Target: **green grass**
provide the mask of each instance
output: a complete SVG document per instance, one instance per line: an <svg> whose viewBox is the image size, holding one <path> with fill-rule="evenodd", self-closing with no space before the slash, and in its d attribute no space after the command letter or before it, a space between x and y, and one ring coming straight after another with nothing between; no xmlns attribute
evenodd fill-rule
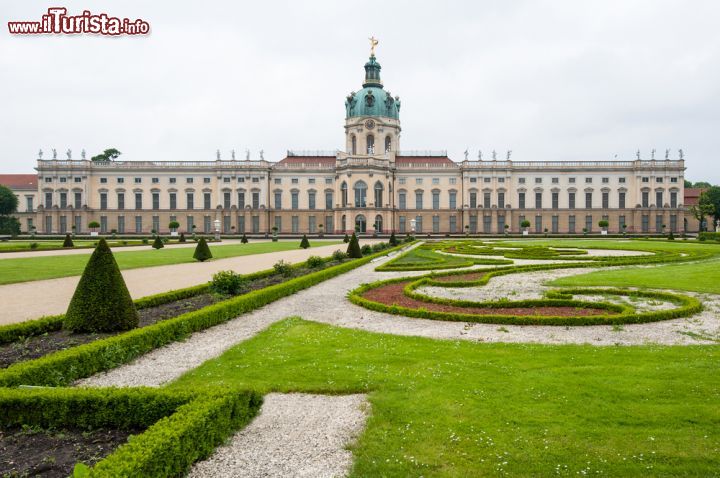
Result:
<svg viewBox="0 0 720 478"><path fill-rule="evenodd" d="M90 255L80 254L72 255L39 257L8 259L0 259L0 284L5 284L81 275ZM193 256L194 248L180 248L168 247L158 250L154 250L148 245L146 251L114 251L114 255L121 270L128 269L194 262ZM299 248L299 241L261 242L216 246L210 246L214 259L282 251L295 250ZM342 244L341 241L315 241L310 242L312 247L337 244Z"/></svg>
<svg viewBox="0 0 720 478"><path fill-rule="evenodd" d="M720 468L720 348L713 346L669 347L615 347L484 344L394 336L345 329L289 318L181 377L169 387L219 385L248 387L263 392L308 392L337 394L367 392L373 409L366 428L354 447L353 477L384 476L388 477L551 476L717 476Z"/></svg>
<svg viewBox="0 0 720 478"><path fill-rule="evenodd" d="M599 286L640 287L679 290L720 294L720 261L713 260L711 261L664 265L650 268L630 267L618 270L601 271L562 278L551 282L550 285L557 286Z"/></svg>
<svg viewBox="0 0 720 478"><path fill-rule="evenodd" d="M12 241L0 242L0 253L5 252L13 252L37 250L54 250L63 249L63 240L21 240L17 241ZM127 246L134 246L143 244L141 240L114 240L105 238L111 247L123 246L122 242L127 242ZM75 248L84 248L91 247L99 241L97 240L73 240ZM31 249L30 246L33 243L37 244L37 249Z"/></svg>

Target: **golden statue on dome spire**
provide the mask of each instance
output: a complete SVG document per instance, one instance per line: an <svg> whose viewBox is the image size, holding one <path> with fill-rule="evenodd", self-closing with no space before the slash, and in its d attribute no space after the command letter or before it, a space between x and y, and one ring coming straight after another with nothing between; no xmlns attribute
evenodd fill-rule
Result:
<svg viewBox="0 0 720 478"><path fill-rule="evenodd" d="M375 47L378 45L379 41L373 36L372 35L369 39L371 44L371 56L375 56Z"/></svg>

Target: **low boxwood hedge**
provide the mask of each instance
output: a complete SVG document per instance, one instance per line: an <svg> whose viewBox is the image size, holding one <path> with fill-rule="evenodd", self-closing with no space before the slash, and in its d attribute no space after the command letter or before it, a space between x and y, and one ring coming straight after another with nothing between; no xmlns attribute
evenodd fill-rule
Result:
<svg viewBox="0 0 720 478"><path fill-rule="evenodd" d="M248 312L361 266L394 250L408 246L404 245L343 263L217 303L196 311L191 312L148 326L47 355L34 360L14 364L0 372L0 386L38 385L63 386L96 373L114 368L148 352L172 342L184 339L193 333L222 323Z"/></svg>
<svg viewBox="0 0 720 478"><path fill-rule="evenodd" d="M200 391L167 390L148 388L101 388L97 389L61 388L57 389L0 389L0 426L7 427L26 425L47 428L70 428L79 429L112 428L127 430L146 429L90 468L83 465L76 466L75 476L108 477L134 477L138 476L171 477L184 474L193 463L210 455L217 446L256 415L262 403L262 396L250 391L207 389Z"/></svg>

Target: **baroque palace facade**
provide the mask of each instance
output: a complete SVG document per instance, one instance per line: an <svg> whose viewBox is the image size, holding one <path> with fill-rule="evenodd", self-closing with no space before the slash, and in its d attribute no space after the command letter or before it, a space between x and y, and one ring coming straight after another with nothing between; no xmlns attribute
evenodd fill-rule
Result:
<svg viewBox="0 0 720 478"><path fill-rule="evenodd" d="M609 220L609 232L643 233L676 232L688 229L684 201L684 160L525 162L498 160L453 162L445 152L400 151L400 100L384 89L374 51L365 65L365 80L360 90L346 97L345 150L332 152L290 152L279 162L241 160L217 161L106 161L38 159L36 175L17 175L15 190L20 200L19 215L23 231L35 228L38 233L87 232L89 222L98 221L101 233L143 234L168 231L170 221L179 221L181 231L211 233L219 219L222 233L266 234L276 226L281 234L344 233L359 228L361 232L398 233L518 233L523 220L531 222L530 232L568 233L597 232L599 220Z"/></svg>

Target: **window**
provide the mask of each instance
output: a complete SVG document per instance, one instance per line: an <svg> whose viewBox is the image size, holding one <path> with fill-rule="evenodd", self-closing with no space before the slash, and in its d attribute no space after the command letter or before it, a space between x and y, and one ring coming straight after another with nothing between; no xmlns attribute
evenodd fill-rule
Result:
<svg viewBox="0 0 720 478"><path fill-rule="evenodd" d="M525 194L524 192L520 192L518 195L518 206L520 209L524 209L526 207L525 202Z"/></svg>
<svg viewBox="0 0 720 478"><path fill-rule="evenodd" d="M315 184L316 182L315 178L308 178L308 184Z"/></svg>
<svg viewBox="0 0 720 478"><path fill-rule="evenodd" d="M453 177L451 178L449 178L449 184L453 185L457 183L457 178Z"/></svg>
<svg viewBox="0 0 720 478"><path fill-rule="evenodd" d="M592 183L592 177L586 177L585 179L585 183L590 184L588 183Z"/></svg>
<svg viewBox="0 0 720 478"><path fill-rule="evenodd" d="M189 209L194 209L194 193L190 192L189 192L187 193L186 194L186 208ZM191 231L191 228L188 228L188 231Z"/></svg>
<svg viewBox="0 0 720 478"><path fill-rule="evenodd" d="M405 233L406 231L406 217L404 216L399 216L399 232L401 233Z"/></svg>
<svg viewBox="0 0 720 478"><path fill-rule="evenodd" d="M476 215L470 215L469 224L469 232L473 234L477 233L477 228L478 216Z"/></svg>
<svg viewBox="0 0 720 478"><path fill-rule="evenodd" d="M367 187L366 183L363 181L357 181L354 185L354 203L355 207L366 207Z"/></svg>
<svg viewBox="0 0 720 478"><path fill-rule="evenodd" d="M415 227L416 232L421 233L423 224L422 223L422 216L416 216L415 221L416 219L416 229Z"/></svg>
<svg viewBox="0 0 720 478"><path fill-rule="evenodd" d="M142 199L142 193L138 192L136 192L135 195L135 208L136 210L140 210L143 208Z"/></svg>
<svg viewBox="0 0 720 478"><path fill-rule="evenodd" d="M399 209L403 209L403 210L407 208L406 196L406 192L402 191L399 194Z"/></svg>
<svg viewBox="0 0 720 478"><path fill-rule="evenodd" d="M325 178L325 184L328 185L332 185L333 183L333 182L332 178Z"/></svg>
<svg viewBox="0 0 720 478"><path fill-rule="evenodd" d="M100 179L100 183L103 184L107 184L108 180L106 177L101 177Z"/></svg>
<svg viewBox="0 0 720 478"><path fill-rule="evenodd" d="M486 235L487 234L491 233L492 221L492 216L486 215L487 216L483 216L483 231Z"/></svg>
<svg viewBox="0 0 720 478"><path fill-rule="evenodd" d="M642 194L642 202L641 204L643 208L645 208L649 207L649 192L645 191L643 191Z"/></svg>
<svg viewBox="0 0 720 478"><path fill-rule="evenodd" d="M291 217L291 232L295 234L299 233L299 216L295 215Z"/></svg>
<svg viewBox="0 0 720 478"><path fill-rule="evenodd" d="M497 232L500 233L505 231L505 216L503 215L499 215L497 219L498 221L498 228Z"/></svg>
<svg viewBox="0 0 720 478"><path fill-rule="evenodd" d="M281 178L274 178L274 184L281 184Z"/></svg>
<svg viewBox="0 0 720 478"><path fill-rule="evenodd" d="M518 179L518 183L521 184L525 184L525 179L526 178L522 177Z"/></svg>
<svg viewBox="0 0 720 478"><path fill-rule="evenodd" d="M505 208L505 193L501 192L499 192L498 195L498 208Z"/></svg>
<svg viewBox="0 0 720 478"><path fill-rule="evenodd" d="M663 178L661 177L657 177L656 179L656 183L663 183Z"/></svg>
<svg viewBox="0 0 720 478"><path fill-rule="evenodd" d="M457 207L456 199L458 194L454 191L450 191L449 194L449 205L450 209L456 209Z"/></svg>
<svg viewBox="0 0 720 478"><path fill-rule="evenodd" d="M623 226L627 225L626 224L625 216L624 215L620 215L622 216L619 216L619 227L622 232L625 228Z"/></svg>
<svg viewBox="0 0 720 478"><path fill-rule="evenodd" d="M673 232L677 232L677 215L670 215L670 230Z"/></svg>
<svg viewBox="0 0 720 478"><path fill-rule="evenodd" d="M484 178L483 179L484 183L489 183L491 182L491 178L490 177L486 177Z"/></svg>
<svg viewBox="0 0 720 478"><path fill-rule="evenodd" d="M160 208L160 196L158 192L153 192L152 195L152 209L155 210L159 210ZM156 229L157 231L157 228L153 228Z"/></svg>
<svg viewBox="0 0 720 478"><path fill-rule="evenodd" d="M440 217L436 215L435 214L432 218L432 232L435 233L439 233L440 231Z"/></svg>
<svg viewBox="0 0 720 478"><path fill-rule="evenodd" d="M118 216L117 221L117 229L119 234L124 234L125 232L125 217L123 216Z"/></svg>
<svg viewBox="0 0 720 478"><path fill-rule="evenodd" d="M568 218L568 231L569 233L573 233L577 232L574 230L576 229L575 224L575 217L574 215L570 215Z"/></svg>
<svg viewBox="0 0 720 478"><path fill-rule="evenodd" d="M601 180L601 182L605 184L609 183L609 178L607 177L603 177Z"/></svg>
<svg viewBox="0 0 720 478"><path fill-rule="evenodd" d="M543 230L542 220L542 216L538 216L540 215L536 216L535 217L535 232L537 233L541 233Z"/></svg>
<svg viewBox="0 0 720 478"><path fill-rule="evenodd" d="M79 183L82 182L82 178L80 177L75 177L74 180L75 183Z"/></svg>
<svg viewBox="0 0 720 478"><path fill-rule="evenodd" d="M476 208L477 206L477 193L473 192L471 192L470 195L470 208Z"/></svg>
<svg viewBox="0 0 720 478"><path fill-rule="evenodd" d="M155 184L159 183L159 178L157 177L153 177L152 179L151 177L151 181L154 185Z"/></svg>
<svg viewBox="0 0 720 478"><path fill-rule="evenodd" d="M619 202L619 203L618 207L622 209L626 208L626 193L624 192L619 192L618 196Z"/></svg>
<svg viewBox="0 0 720 478"><path fill-rule="evenodd" d="M135 177L134 179L134 183L137 184L141 184L142 182L142 178L138 177Z"/></svg>
<svg viewBox="0 0 720 478"><path fill-rule="evenodd" d="M586 216L585 227L588 233L592 231L592 218L591 214Z"/></svg>
<svg viewBox="0 0 720 478"><path fill-rule="evenodd" d="M243 191L239 191L238 194L238 208L242 210L243 209L245 209L246 205L245 196L245 192Z"/></svg>
<svg viewBox="0 0 720 478"><path fill-rule="evenodd" d="M649 181L649 177L642 177L641 181L643 182L641 183L648 183Z"/></svg>
<svg viewBox="0 0 720 478"><path fill-rule="evenodd" d="M45 177L45 182L48 183L52 182L52 177Z"/></svg>
<svg viewBox="0 0 720 478"><path fill-rule="evenodd" d="M176 179L175 177L171 177L170 179L169 177L169 182L170 184L174 184L176 183Z"/></svg>
<svg viewBox="0 0 720 478"><path fill-rule="evenodd" d="M66 208L67 206L67 193L65 192L61 192L60 195L60 208Z"/></svg>
<svg viewBox="0 0 720 478"><path fill-rule="evenodd" d="M125 209L125 194L123 193L117 193L117 207L120 211Z"/></svg>
<svg viewBox="0 0 720 478"><path fill-rule="evenodd" d="M82 206L82 193L80 192L75 192L74 195L74 208L79 210Z"/></svg>
<svg viewBox="0 0 720 478"><path fill-rule="evenodd" d="M491 193L489 192L484 192L483 195L483 207L486 208L490 208L491 206Z"/></svg>
<svg viewBox="0 0 720 478"><path fill-rule="evenodd" d="M135 233L142 233L142 216L135 216Z"/></svg>
<svg viewBox="0 0 720 478"><path fill-rule="evenodd" d="M352 135L351 138L351 154L353 154L353 155L357 154L357 140L355 135Z"/></svg>
<svg viewBox="0 0 720 478"><path fill-rule="evenodd" d="M457 217L453 215L449 217L449 232L452 233L456 233L457 231Z"/></svg>
<svg viewBox="0 0 720 478"><path fill-rule="evenodd" d="M207 177L204 177L203 179L203 183L206 184L210 184L211 182L211 178Z"/></svg>
<svg viewBox="0 0 720 478"><path fill-rule="evenodd" d="M406 178L399 178L398 182L402 185L406 184Z"/></svg>
<svg viewBox="0 0 720 478"><path fill-rule="evenodd" d="M423 207L423 191L416 191L415 194L415 209L422 209Z"/></svg>
<svg viewBox="0 0 720 478"><path fill-rule="evenodd" d="M330 191L326 191L325 194L325 209L329 210L333 208L333 193Z"/></svg>
<svg viewBox="0 0 720 478"><path fill-rule="evenodd" d="M559 207L559 193L557 192L552 192L551 198L552 208L553 209L558 209Z"/></svg>
<svg viewBox="0 0 720 478"><path fill-rule="evenodd" d="M505 178L504 177L500 177L498 178L497 179L498 183L503 183L505 182Z"/></svg>
<svg viewBox="0 0 720 478"><path fill-rule="evenodd" d="M559 183L559 179L558 177L555 177L551 178L551 183L553 184L557 184Z"/></svg>
<svg viewBox="0 0 720 478"><path fill-rule="evenodd" d="M343 181L341 185L341 204L342 208L347 207L348 201L348 188L347 183Z"/></svg>
<svg viewBox="0 0 720 478"><path fill-rule="evenodd" d="M432 194L432 206L433 210L437 210L440 209L440 195L439 191L433 191Z"/></svg>
<svg viewBox="0 0 720 478"><path fill-rule="evenodd" d="M423 178L416 178L415 183L415 184L419 185L423 183Z"/></svg>
<svg viewBox="0 0 720 478"><path fill-rule="evenodd" d="M609 207L609 192L602 192L602 208L604 209L608 209Z"/></svg>
<svg viewBox="0 0 720 478"><path fill-rule="evenodd" d="M656 215L656 223L655 228L657 233L659 233L663 232L663 215L659 214L660 215Z"/></svg>
<svg viewBox="0 0 720 478"><path fill-rule="evenodd" d="M29 196L30 197L26 197L26 209L29 213L30 212L34 210L33 197Z"/></svg>
<svg viewBox="0 0 720 478"><path fill-rule="evenodd" d="M223 177L222 180L223 178L223 183L229 183L231 182L231 178L229 177Z"/></svg>
<svg viewBox="0 0 720 478"><path fill-rule="evenodd" d="M232 216L227 215L223 216L223 233L228 235L231 231L231 217Z"/></svg>
<svg viewBox="0 0 720 478"><path fill-rule="evenodd" d="M226 209L230 209L231 205L231 193L229 192L224 192L223 195L223 208Z"/></svg>
<svg viewBox="0 0 720 478"><path fill-rule="evenodd" d="M626 178L624 177L620 177L619 179L618 177L618 182L622 184L624 184L626 182Z"/></svg>
<svg viewBox="0 0 720 478"><path fill-rule="evenodd" d="M308 232L311 233L315 233L316 231L316 216L309 216L308 219Z"/></svg>
<svg viewBox="0 0 720 478"><path fill-rule="evenodd" d="M477 178L475 177L471 177L470 179L469 177L470 183L475 183L477 182Z"/></svg>
<svg viewBox="0 0 720 478"><path fill-rule="evenodd" d="M258 209L259 207L259 192L252 192L252 208L254 209ZM252 217L256 217L258 216L254 216Z"/></svg>
<svg viewBox="0 0 720 478"><path fill-rule="evenodd" d="M240 214L237 218L238 224L238 233L242 233L241 234L246 232L245 223L245 216Z"/></svg>
<svg viewBox="0 0 720 478"><path fill-rule="evenodd" d="M154 232L159 232L160 228L160 223L159 216L152 216L152 230L156 231Z"/></svg>
<svg viewBox="0 0 720 478"><path fill-rule="evenodd" d="M379 181L378 180L375 184L374 189L374 203L375 207L382 207L383 205L383 192L384 188L381 182Z"/></svg>
<svg viewBox="0 0 720 478"><path fill-rule="evenodd" d="M325 219L325 231L329 233L334 231L334 220L333 216L326 216Z"/></svg>
<svg viewBox="0 0 720 478"><path fill-rule="evenodd" d="M212 220L210 216L204 216L203 221L203 232L207 234L211 232L212 225Z"/></svg>
<svg viewBox="0 0 720 478"><path fill-rule="evenodd" d="M204 193L203 194L203 208L207 210L211 209L211 193L207 192L206 192Z"/></svg>
<svg viewBox="0 0 720 478"><path fill-rule="evenodd" d="M536 192L535 195L535 208L539 209L542 208L542 192Z"/></svg>
<svg viewBox="0 0 720 478"><path fill-rule="evenodd" d="M575 209L576 206L575 201L575 192L569 192L568 195L568 205L569 209Z"/></svg>
<svg viewBox="0 0 720 478"><path fill-rule="evenodd" d="M45 203L44 207L47 209L52 208L53 199L53 195L52 192L46 192L45 195Z"/></svg>
<svg viewBox="0 0 720 478"><path fill-rule="evenodd" d="M186 218L186 222L187 226L186 227L187 231L192 232L194 231L194 220L193 216L187 216Z"/></svg>
<svg viewBox="0 0 720 478"><path fill-rule="evenodd" d="M389 152L391 149L391 138L390 136L386 136L385 141L385 152Z"/></svg>
<svg viewBox="0 0 720 478"><path fill-rule="evenodd" d="M671 183L676 183L678 182L678 178L676 177L671 177L670 180Z"/></svg>
<svg viewBox="0 0 720 478"><path fill-rule="evenodd" d="M173 210L177 209L177 194L173 192L169 194L169 207L172 211Z"/></svg>
<svg viewBox="0 0 720 478"><path fill-rule="evenodd" d="M437 185L440 184L440 179L438 178L432 178L432 183L433 185Z"/></svg>
<svg viewBox="0 0 720 478"><path fill-rule="evenodd" d="M536 177L534 181L537 184L541 184L542 182L542 178L540 177Z"/></svg>
<svg viewBox="0 0 720 478"><path fill-rule="evenodd" d="M672 208L676 208L678 207L677 196L678 196L677 192L671 192L670 195L670 207Z"/></svg>
<svg viewBox="0 0 720 478"><path fill-rule="evenodd" d="M118 177L117 179L117 183L120 184L124 184L124 178L122 177ZM76 179L78 179L77 177ZM78 182L77 180L76 182Z"/></svg>
<svg viewBox="0 0 720 478"><path fill-rule="evenodd" d="M663 192L661 191L656 191L656 207L660 208L663 207Z"/></svg>
<svg viewBox="0 0 720 478"><path fill-rule="evenodd" d="M194 178L190 177L187 177L186 179L186 183L191 184L194 182Z"/></svg>
<svg viewBox="0 0 720 478"><path fill-rule="evenodd" d="M374 154L375 147L374 146L374 136L372 135L367 135L366 140L366 146L367 154Z"/></svg>
<svg viewBox="0 0 720 478"><path fill-rule="evenodd" d="M574 184L576 182L576 178L574 177L570 177L569 176L568 181L570 184Z"/></svg>
<svg viewBox="0 0 720 478"><path fill-rule="evenodd" d="M557 215L553 215L551 219L551 232L556 235L559 231L559 218Z"/></svg>
<svg viewBox="0 0 720 478"><path fill-rule="evenodd" d="M291 184L299 184L299 178L291 178Z"/></svg>
<svg viewBox="0 0 720 478"><path fill-rule="evenodd" d="M291 208L296 211L299 207L299 193L296 191L292 191L291 194Z"/></svg>
<svg viewBox="0 0 720 478"><path fill-rule="evenodd" d="M585 195L585 208L588 209L592 208L592 193L590 192L586 192Z"/></svg>
<svg viewBox="0 0 720 478"><path fill-rule="evenodd" d="M278 210L282 208L282 194L279 190L274 193L274 208Z"/></svg>

